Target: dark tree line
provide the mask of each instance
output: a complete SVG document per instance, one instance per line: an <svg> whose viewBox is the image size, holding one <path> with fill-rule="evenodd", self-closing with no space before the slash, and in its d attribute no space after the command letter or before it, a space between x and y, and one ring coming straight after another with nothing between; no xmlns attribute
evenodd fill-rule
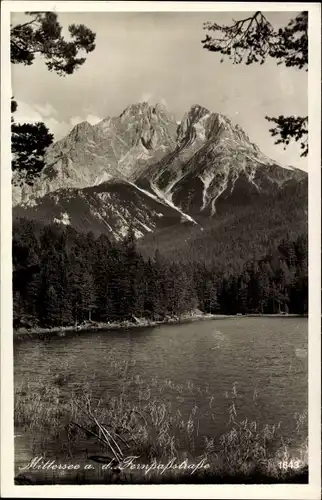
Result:
<svg viewBox="0 0 322 500"><path fill-rule="evenodd" d="M266 257L258 261L252 261L245 263L242 273L230 274L226 271L225 275L216 275L213 270L200 267L195 268L199 307L206 312L229 314L276 314L283 313L308 314L308 268L307 237L299 236L293 241L285 240Z"/></svg>
<svg viewBox="0 0 322 500"><path fill-rule="evenodd" d="M122 243L112 243L105 234L96 239L91 233L83 235L70 228L53 225L37 229L33 222L22 219L14 223L13 242L13 286L14 326L56 326L71 325L87 320L108 322L144 318L160 320L199 309L204 312L229 314L248 313L307 313L307 238L302 236L293 241L285 241L269 255L260 261L250 262L245 265L242 273L232 275L227 268L221 272L200 262L172 262L165 259L158 250L153 258L146 259L137 251L135 239L132 230Z"/></svg>

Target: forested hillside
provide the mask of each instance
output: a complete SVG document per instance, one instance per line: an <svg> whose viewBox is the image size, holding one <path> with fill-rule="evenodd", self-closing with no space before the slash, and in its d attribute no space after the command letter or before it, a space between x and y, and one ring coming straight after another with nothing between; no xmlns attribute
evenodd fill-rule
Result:
<svg viewBox="0 0 322 500"><path fill-rule="evenodd" d="M139 253L132 230L121 243L111 242L105 234L95 239L92 233L84 235L71 228L57 225L38 227L32 222L22 219L13 223L13 280L14 326L56 326L71 325L90 319L97 321L119 321L134 318L163 319L167 316L175 316L197 309L205 312L230 314L247 313L274 313L285 312L302 314L307 312L307 237L291 231L288 238L281 241L272 238L261 258L249 260L241 265L242 259L239 246L230 241L229 252L235 251L239 265L231 266L231 257L219 254L216 245L207 249L214 254L212 259L187 259L188 254L174 260L164 257L158 249L153 256L145 258ZM220 242L220 231L215 240Z"/></svg>
<svg viewBox="0 0 322 500"><path fill-rule="evenodd" d="M211 267L217 271L224 270L229 273L237 273L241 272L246 261L258 260L278 247L282 241L286 239L292 241L296 239L298 235L307 234L308 229L307 210L308 203L307 192L307 180L288 188L284 193L277 193L275 197L267 196L258 196L256 202L235 205L221 203L216 214L210 219L200 217L198 225L183 223L153 232L138 240L138 248L146 258L153 256L157 248L166 257L171 260L192 261L200 261Z"/></svg>

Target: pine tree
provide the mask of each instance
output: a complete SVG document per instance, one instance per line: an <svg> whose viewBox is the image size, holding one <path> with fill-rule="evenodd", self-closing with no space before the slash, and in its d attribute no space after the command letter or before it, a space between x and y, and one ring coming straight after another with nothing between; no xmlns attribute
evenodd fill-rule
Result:
<svg viewBox="0 0 322 500"><path fill-rule="evenodd" d="M248 285L246 281L244 280L244 276L242 275L238 281L238 292L237 297L238 307L238 311L244 314L249 311L248 310L248 302L247 298Z"/></svg>
<svg viewBox="0 0 322 500"><path fill-rule="evenodd" d="M265 312L268 302L270 294L270 286L269 279L266 273L264 268L261 268L258 275L258 279L259 299L259 303L260 311L262 314Z"/></svg>
<svg viewBox="0 0 322 500"><path fill-rule="evenodd" d="M69 33L68 41L62 35L62 27L59 22L57 13L50 11L46 12L29 12L25 13L30 19L25 22L11 26L10 39L10 55L12 64L32 65L37 56L44 57L48 71L54 71L61 76L70 75L86 61L86 57L77 57L92 52L95 48L95 34L87 26L71 24L68 29ZM15 123L12 115L12 151L13 157L12 170L20 172L22 181L32 184L45 165L44 156L46 149L53 143L53 136L44 123L40 122L33 124L28 123L20 124ZM11 113L15 113L17 109L17 103L12 97L11 102Z"/></svg>
<svg viewBox="0 0 322 500"><path fill-rule="evenodd" d="M218 270L216 265L207 266L201 262L183 263L178 260L170 262L157 251L153 259L144 260L138 251L133 233L121 243L111 243L108 238L102 236L96 240L92 236L85 236L69 228L49 226L42 229L38 240L34 225L22 220L14 223L13 246L13 298L15 327L36 325L39 321L41 326L56 326L77 323L94 317L99 321L120 321L143 316L157 320L164 319L168 316L179 316L198 307L205 312L230 314L254 312L269 313L288 312L306 314L308 309L308 286L307 239L299 238L294 241L285 240L282 245L271 246L269 254L259 261L249 261L240 272L223 273Z"/></svg>
<svg viewBox="0 0 322 500"><path fill-rule="evenodd" d="M159 308L159 302L160 298L158 295L158 285L156 277L156 270L150 257L145 264L144 275L145 276L144 283L144 294L143 311L144 316L153 320L157 319L160 313Z"/></svg>
<svg viewBox="0 0 322 500"><path fill-rule="evenodd" d="M236 64L264 64L267 58L271 58L279 64L283 64L287 67L295 67L308 71L308 11L303 11L289 21L287 25L276 29L261 11L257 11L252 15L237 21L228 26L220 25L216 23L205 23L203 28L211 32L202 41L204 49L221 54L221 63L226 56ZM308 156L308 117L286 116L280 115L276 117L264 117L275 124L275 128L270 129L271 136L278 137L275 144L283 144L286 148L292 140L299 141L302 152L300 156Z"/></svg>
<svg viewBox="0 0 322 500"><path fill-rule="evenodd" d="M169 266L166 260L162 256L158 250L156 250L153 263L156 288L155 306L156 318L160 320L164 319L169 309L169 301L167 296L167 292L169 289L169 284L171 281Z"/></svg>
<svg viewBox="0 0 322 500"><path fill-rule="evenodd" d="M210 313L215 313L217 308L217 292L215 284L212 278L208 277L209 278L205 281L204 288L204 308L205 312Z"/></svg>
<svg viewBox="0 0 322 500"><path fill-rule="evenodd" d="M25 14L32 18L24 23L11 26L10 41L10 47L11 63L29 65L33 64L36 56L43 57L49 70L53 71L62 76L71 74L87 60L83 57L76 57L82 53L91 53L95 48L95 35L90 29L83 25L77 25L73 24L69 26L69 41L62 36L62 27L59 23L57 13L50 11L47 12L29 12Z"/></svg>
<svg viewBox="0 0 322 500"><path fill-rule="evenodd" d="M54 286L49 284L44 290L43 299L42 298L43 308L43 321L44 325L49 327L56 326L60 325L61 316L59 306L59 301L56 290L55 290Z"/></svg>
<svg viewBox="0 0 322 500"><path fill-rule="evenodd" d="M81 293L82 297L81 299L83 312L86 314L86 317L90 322L92 318L92 313L96 308L96 300L95 285L93 275L89 271L85 269L82 274Z"/></svg>
<svg viewBox="0 0 322 500"><path fill-rule="evenodd" d="M28 184L32 184L35 177L44 167L44 155L46 150L53 142L54 136L48 132L49 130L42 121L35 124L27 124L29 123L20 124L12 123L11 127L12 135L11 141L12 149L12 171L18 171L24 174L24 179Z"/></svg>

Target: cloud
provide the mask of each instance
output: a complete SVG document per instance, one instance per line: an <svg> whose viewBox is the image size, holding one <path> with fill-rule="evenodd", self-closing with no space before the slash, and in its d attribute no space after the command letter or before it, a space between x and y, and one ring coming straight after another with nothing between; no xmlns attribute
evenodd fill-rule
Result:
<svg viewBox="0 0 322 500"><path fill-rule="evenodd" d="M17 110L14 115L14 118L17 123L35 123L39 121L42 121L43 117L41 115L36 109L29 105L23 102L19 102L18 105Z"/></svg>
<svg viewBox="0 0 322 500"><path fill-rule="evenodd" d="M70 123L64 122L60 122L52 118L50 119L44 119L44 121L48 128L49 128L50 132L54 134L54 140L56 141L61 139L64 137L71 131L72 127Z"/></svg>
<svg viewBox="0 0 322 500"><path fill-rule="evenodd" d="M94 115L91 115L91 114L86 117L86 121L87 121L92 125L94 125L100 122L101 120L102 122L102 118L98 116Z"/></svg>
<svg viewBox="0 0 322 500"><path fill-rule="evenodd" d="M165 98L163 96L160 101L161 104L168 109L169 109L168 103L167 102Z"/></svg>
<svg viewBox="0 0 322 500"><path fill-rule="evenodd" d="M149 92L143 92L140 97L139 102L146 102L151 103L151 100L153 96L153 94Z"/></svg>
<svg viewBox="0 0 322 500"><path fill-rule="evenodd" d="M55 117L57 114L53 107L47 103L45 106L38 105L30 106L29 104L19 101L17 110L14 116L15 122L20 124L27 123L31 123L44 122L48 128L50 132L54 135L55 140L63 137L71 129L71 124L59 120Z"/></svg>
<svg viewBox="0 0 322 500"><path fill-rule="evenodd" d="M44 105L35 104L34 107L35 109L41 116L46 117L57 116L57 112L53 106L49 103L48 102Z"/></svg>
<svg viewBox="0 0 322 500"><path fill-rule="evenodd" d="M90 123L92 125L94 125L100 122L103 119L100 117L95 115L89 114L89 115L81 117L82 116L75 116L70 118L70 120L69 120L71 125L74 126L81 122L86 121Z"/></svg>
<svg viewBox="0 0 322 500"><path fill-rule="evenodd" d="M36 104L32 106L26 103L19 101L17 110L14 116L15 123L31 123L44 122L50 131L54 136L55 140L59 140L69 133L75 125L83 121L87 121L93 125L101 121L101 117L91 114L71 117L68 121L60 120L57 117L58 113L52 105L48 103L44 105Z"/></svg>

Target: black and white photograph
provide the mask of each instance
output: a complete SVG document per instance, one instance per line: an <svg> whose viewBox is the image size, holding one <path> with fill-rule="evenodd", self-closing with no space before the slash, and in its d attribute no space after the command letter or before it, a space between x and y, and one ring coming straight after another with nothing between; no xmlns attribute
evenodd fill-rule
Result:
<svg viewBox="0 0 322 500"><path fill-rule="evenodd" d="M205 4L192 10L187 3L175 2L177 9L161 7L162 2L133 2L108 8L109 2L88 2L78 10L78 2L58 2L6 2L9 64L6 95L8 140L1 140L9 155L0 168L10 183L0 193L9 197L8 218L2 210L2 223L10 226L1 292L7 327L1 326L12 368L7 413L12 424L12 464L14 489L31 493L29 487L101 485L107 487L138 485L170 485L173 494L178 485L206 487L219 498L215 488L232 485L268 485L308 487L316 476L319 456L312 462L313 444L320 447L320 435L313 439L320 408L309 404L320 401L320 381L309 376L312 358L319 366L320 317L320 285L313 291L313 278L320 279L319 244L319 218L314 230L311 220L320 213L319 172L319 125L311 134L309 74L315 63L308 26L320 17L320 4L232 4ZM314 488L304 498L319 498L320 487ZM316 31L316 45L321 44L321 33Z"/></svg>

